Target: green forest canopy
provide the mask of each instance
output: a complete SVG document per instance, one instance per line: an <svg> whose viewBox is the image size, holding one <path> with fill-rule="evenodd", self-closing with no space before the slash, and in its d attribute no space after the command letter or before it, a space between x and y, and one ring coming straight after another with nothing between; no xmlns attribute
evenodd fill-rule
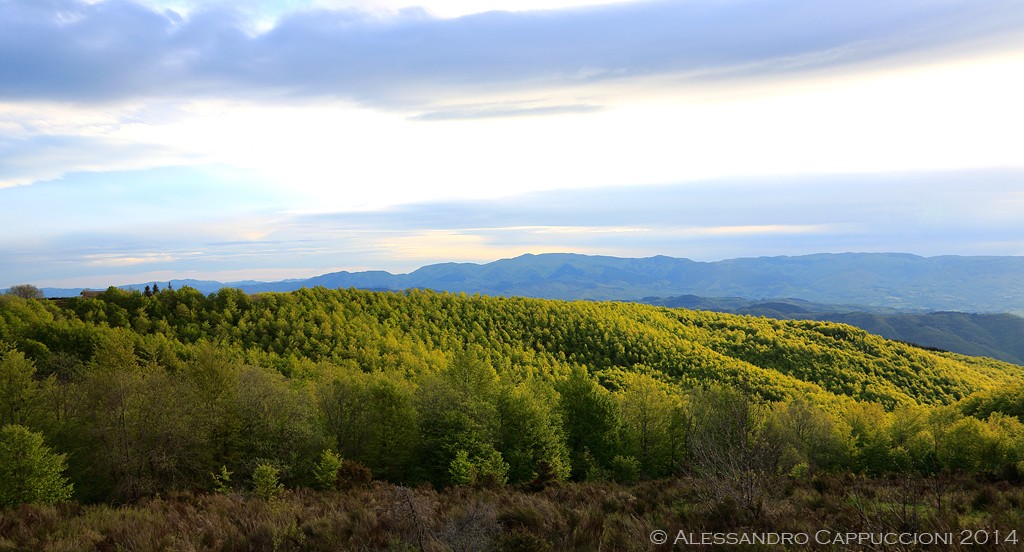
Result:
<svg viewBox="0 0 1024 552"><path fill-rule="evenodd" d="M247 487L255 475L272 473L288 486L323 486L325 465L342 481L372 476L396 482L501 484L564 479L659 477L684 472L722 475L721 458L740 456L773 473L812 468L881 473L903 469L1014 473L1024 459L1024 431L1008 397L1018 397L1024 366L925 350L834 323L779 320L613 302L578 302L473 296L426 291L376 292L317 288L250 296L228 288L207 296L189 287L146 295L111 288L97 297L50 301L0 296L0 426L18 424L42 435L56 454L65 454L76 498L84 500L130 499L167 490ZM742 452L721 435L748 435ZM740 427L716 427L725 411Z"/></svg>

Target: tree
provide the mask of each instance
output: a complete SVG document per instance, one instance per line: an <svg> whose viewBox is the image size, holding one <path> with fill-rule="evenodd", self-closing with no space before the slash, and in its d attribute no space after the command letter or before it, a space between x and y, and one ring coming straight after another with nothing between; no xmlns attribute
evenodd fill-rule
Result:
<svg viewBox="0 0 1024 552"><path fill-rule="evenodd" d="M560 427L560 421L553 407L554 398L544 397L545 386L522 384L516 387L503 388L497 399L497 412L500 423L497 442L498 449L509 466L509 479L515 483L539 480L565 480L570 474L569 456ZM548 395L554 395L553 390L547 387Z"/></svg>
<svg viewBox="0 0 1024 552"><path fill-rule="evenodd" d="M318 487L325 490L333 488L338 478L338 472L342 464L342 459L330 449L324 449L322 453L319 461L314 468L314 478Z"/></svg>
<svg viewBox="0 0 1024 552"><path fill-rule="evenodd" d="M44 443L42 435L20 425L9 424L0 429L0 507L13 506L23 503L54 503L70 500L72 492L72 486L63 475L66 465L66 455L53 453Z"/></svg>
<svg viewBox="0 0 1024 552"><path fill-rule="evenodd" d="M500 486L508 482L508 475L509 465L504 460L500 452L493 449L488 443L482 447L483 452L471 457L467 451L463 450L457 451L448 468L448 478L451 483L462 485L479 485L489 487Z"/></svg>
<svg viewBox="0 0 1024 552"><path fill-rule="evenodd" d="M132 333L118 329L111 332L98 347L87 372L76 385L75 415L62 438L73 458L72 475L78 486L80 497L89 500L115 497L121 500L130 500L190 482L197 484L204 481L209 470L223 464L236 465L232 462L204 463L204 427L196 422L204 412L193 413L191 398L179 377L172 376L160 365L142 360L135 355Z"/></svg>
<svg viewBox="0 0 1024 552"><path fill-rule="evenodd" d="M768 409L763 405L755 402L748 396L731 388L714 386L695 390L688 400L692 418L688 443L693 467L717 498L731 498L751 511L758 508L779 470L782 453L782 440L769 423Z"/></svg>
<svg viewBox="0 0 1024 552"><path fill-rule="evenodd" d="M474 349L456 353L451 363L436 376L426 378L416 390L416 402L421 419L423 467L429 480L436 482L451 480L450 466L460 451L465 451L470 462L488 462L496 451L494 446L500 425L496 403L499 380L495 369Z"/></svg>
<svg viewBox="0 0 1024 552"><path fill-rule="evenodd" d="M617 406L612 395L592 378L585 367L574 367L568 377L555 385L559 395L558 409L560 413L571 460L573 478L581 479L608 467L615 454L614 441L614 433L618 427Z"/></svg>
<svg viewBox="0 0 1024 552"><path fill-rule="evenodd" d="M0 425L17 423L22 424L27 423L38 391L39 385L33 378L35 367L33 362L25 358L24 354L16 350L6 350L0 349Z"/></svg>
<svg viewBox="0 0 1024 552"><path fill-rule="evenodd" d="M226 462L236 467L242 477L253 472L260 458L279 469L278 475L282 481L290 486L313 484L313 469L328 442L318 423L312 393L302 382L290 381L279 373L268 369L246 366L239 373L233 398L224 417L230 421L229 432L224 435L230 445L223 458L214 458L218 462Z"/></svg>
<svg viewBox="0 0 1024 552"><path fill-rule="evenodd" d="M284 488L280 483L278 478L279 470L274 465L267 463L259 463L256 467L253 473L253 487L252 491L255 496L265 500L269 500L278 496Z"/></svg>
<svg viewBox="0 0 1024 552"><path fill-rule="evenodd" d="M668 475L673 467L674 453L683 439L673 429L674 417L680 406L677 398L669 394L665 386L646 374L630 374L625 375L623 380L624 386L617 396L620 403L621 436L620 441L639 463L641 474L647 477L660 477Z"/></svg>
<svg viewBox="0 0 1024 552"><path fill-rule="evenodd" d="M33 285L27 284L11 286L5 293L26 299L42 299L46 297L40 289Z"/></svg>
<svg viewBox="0 0 1024 552"><path fill-rule="evenodd" d="M829 414L809 397L801 397L774 404L772 411L773 418L784 444L788 463L826 469L837 469L849 467L854 453L851 429L845 420L838 420Z"/></svg>
<svg viewBox="0 0 1024 552"><path fill-rule="evenodd" d="M872 475L878 475L896 470L892 458L892 444L888 430L891 425L892 414L886 412L881 404L858 402L846 405L842 412L844 420L850 427L856 454L853 463L856 470Z"/></svg>

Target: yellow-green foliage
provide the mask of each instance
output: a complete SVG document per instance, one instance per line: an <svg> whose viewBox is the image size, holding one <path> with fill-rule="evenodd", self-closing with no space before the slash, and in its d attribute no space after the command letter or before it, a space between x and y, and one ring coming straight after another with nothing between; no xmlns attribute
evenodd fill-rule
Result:
<svg viewBox="0 0 1024 552"><path fill-rule="evenodd" d="M788 321L613 302L571 302L518 298L500 298L417 291L389 293L318 288L250 296L228 288L207 297L188 288L145 296L112 288L98 298L66 300L67 309L39 306L43 302L6 298L0 310L0 338L14 341L20 349L41 358L54 350L68 349L88 361L105 327L125 327L161 361L173 361L175 344L213 341L239 349L251 363L274 366L288 375L308 361L354 364L364 371L398 371L409 377L438 371L455 352L474 344L501 374L514 374L516 379L551 378L581 364L608 382L620 371L646 371L656 378L689 386L697 383L724 382L772 400L820 392L881 403L889 409L903 403L946 404L1024 376L1024 368L996 361L928 351L883 339L850 326L826 322ZM67 339L81 331L83 321L93 329L91 339Z"/></svg>
<svg viewBox="0 0 1024 552"><path fill-rule="evenodd" d="M0 418L42 433L57 453L69 455L68 475L80 500L128 500L183 488L213 489L212 473L232 473L242 492L253 488L258 470L277 469L274 479L289 488L327 484L321 455L328 449L377 479L401 483L546 484L563 479L654 478L682 472L800 474L823 470L1001 473L1011 477L1024 457L1014 386L1024 375L1022 366L917 349L840 324L769 319L623 303L485 297L424 291L390 292L315 289L249 296L230 288L208 296L187 288L146 295L111 289L97 297L55 302L0 296L0 395L7 397ZM733 430L752 446L740 455L713 437L722 433L709 423L723 414L722 398L751 421ZM741 457L752 465L738 471L726 462ZM728 493L740 487L725 485L715 492Z"/></svg>

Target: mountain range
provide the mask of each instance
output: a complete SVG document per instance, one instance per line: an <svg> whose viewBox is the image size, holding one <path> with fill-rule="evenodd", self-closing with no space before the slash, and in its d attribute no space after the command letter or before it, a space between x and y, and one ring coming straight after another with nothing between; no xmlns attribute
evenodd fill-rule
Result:
<svg viewBox="0 0 1024 552"><path fill-rule="evenodd" d="M572 254L526 255L485 264L447 263L426 266L408 274L392 274L381 271L351 273L339 272L307 279L263 284L247 283L237 286L246 291L287 291L311 286L389 289L423 288L488 295L537 297L554 299L635 300L650 296L695 295L713 297L740 297L752 299L797 298L818 303L859 305L901 312L944 310L976 312L1024 312L1024 257L922 257L905 254L855 254L851 253L780 257L743 258L711 262L702 262L662 256L636 259Z"/></svg>
<svg viewBox="0 0 1024 552"><path fill-rule="evenodd" d="M889 253L845 253L732 259L714 262L702 262L673 257L625 258L571 254L525 255L484 264L446 263L429 265L407 274L393 274L385 271L337 272L306 279L292 279L275 282L172 280L174 286L188 285L208 294L222 287L235 287L247 292L286 291L315 286L397 290L419 288L490 295L521 296L558 299L635 300L652 296L666 297L689 294L708 297L740 297L750 299L796 298L819 303L867 306L902 312L941 310L1024 313L1024 257L921 256ZM76 295L80 289L43 289L50 297ZM143 283L125 287L142 288Z"/></svg>
<svg viewBox="0 0 1024 552"><path fill-rule="evenodd" d="M174 280L168 283L177 288L188 286L209 294L223 287L237 288L249 293L290 291L306 287L394 290L417 288L498 296L520 296L555 299L636 301L660 305L783 318L805 318L849 323L886 337L968 354L983 355L1024 364L1024 317L1007 315L1024 315L1024 256L949 256L927 257L897 253L844 253L732 259L708 263L673 257L625 258L571 254L529 254L484 264L448 263L429 265L403 275L383 271L337 272L306 279L293 279L274 282ZM47 297L75 296L82 290L43 288ZM122 287L141 289L146 283Z"/></svg>

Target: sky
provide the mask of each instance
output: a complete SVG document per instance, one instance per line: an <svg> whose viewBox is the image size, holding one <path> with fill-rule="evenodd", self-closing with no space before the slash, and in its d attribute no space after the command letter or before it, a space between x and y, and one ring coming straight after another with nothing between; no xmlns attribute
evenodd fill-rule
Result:
<svg viewBox="0 0 1024 552"><path fill-rule="evenodd" d="M1017 0L443 0L0 0L0 288L27 282L42 287L101 287L185 278L227 281L297 278L344 270L408 271L436 262L486 262L527 253L568 252L635 257L665 255L701 260L850 251L901 252L923 255L1024 255L1024 4Z"/></svg>

